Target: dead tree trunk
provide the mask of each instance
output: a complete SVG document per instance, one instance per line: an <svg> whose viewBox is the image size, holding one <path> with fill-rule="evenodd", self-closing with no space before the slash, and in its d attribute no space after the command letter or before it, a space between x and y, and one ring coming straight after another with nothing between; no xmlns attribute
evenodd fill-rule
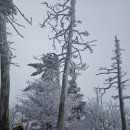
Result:
<svg viewBox="0 0 130 130"><path fill-rule="evenodd" d="M120 55L120 51L119 40L115 37L116 48L117 58L117 68L118 74L117 72L118 82L118 86L119 100L120 109L121 117L122 126L122 130L126 130L126 123L124 109L123 93L122 88L123 90L122 85L121 76L122 78L121 73L121 69L120 64L121 60Z"/></svg>
<svg viewBox="0 0 130 130"><path fill-rule="evenodd" d="M115 87L117 86L118 91L118 95L116 96L112 96L116 99L117 98L119 98L119 100L120 114L121 118L122 130L126 130L126 122L124 108L124 101L125 97L126 99L130 97L128 96L124 97L123 94L123 88L129 85L126 85L126 83L129 79L124 80L123 78L126 74L126 73L122 71L121 66L122 62L121 57L121 53L122 49L120 48L119 41L115 35L115 48L117 49L113 50L114 54L114 55L111 59L114 61L111 66L111 68L102 67L101 66L99 70L103 72L100 73L96 75L103 75L101 74L110 75L110 77L105 80L105 84L108 84L108 87L98 89L101 90L99 91L103 90L103 94L102 92L103 96L108 88L109 90L111 87Z"/></svg>
<svg viewBox="0 0 130 130"><path fill-rule="evenodd" d="M0 15L0 46L1 62L1 80L0 97L0 130L9 130L9 120L8 122L9 114L9 88L10 84L9 71L9 54L8 56L9 50L7 41L6 28L6 21L4 16L1 12Z"/></svg>
<svg viewBox="0 0 130 130"><path fill-rule="evenodd" d="M64 111L65 101L66 89L68 85L68 79L70 64L72 49L72 44L73 38L72 40L73 36L73 29L75 21L75 8L76 0L71 0L71 21L69 30L68 41L67 52L65 62L63 75L62 84L61 96L60 99L59 112L57 124L57 130L63 130L64 128L64 115L65 109Z"/></svg>

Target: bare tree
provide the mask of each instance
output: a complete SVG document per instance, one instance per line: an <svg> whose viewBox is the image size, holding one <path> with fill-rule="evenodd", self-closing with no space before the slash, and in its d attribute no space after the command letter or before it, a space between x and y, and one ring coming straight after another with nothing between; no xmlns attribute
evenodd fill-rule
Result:
<svg viewBox="0 0 130 130"><path fill-rule="evenodd" d="M120 113L121 115L122 130L126 130L126 123L124 109L124 100L122 100L126 97L123 96L123 89L127 86L126 83L129 79L127 79L123 80L123 78L126 74L127 73L123 72L121 66L122 62L121 57L121 53L122 49L120 48L119 41L115 35L115 48L117 49L113 50L114 53L114 57L110 58L113 60L111 61L114 61L111 66L111 68L102 67L98 70L102 71L96 75L103 75L101 74L110 75L110 77L105 80L105 84L106 84L109 86L105 88L100 88L100 92L103 94L105 94L106 90L111 88L114 87L118 89L118 96L115 96L119 98ZM128 99L128 96L127 97Z"/></svg>
<svg viewBox="0 0 130 130"><path fill-rule="evenodd" d="M59 67L60 65L63 70L61 71L62 73L62 84L60 102L59 108L59 112L57 124L57 130L63 130L64 126L64 116L65 100L66 90L68 86L68 80L70 72L71 71L73 71L75 74L75 71L80 70L86 68L86 65L82 63L81 52L87 49L89 49L91 53L92 51L92 49L90 44L88 43L93 43L95 40L87 42L83 42L83 36L87 36L90 34L86 31L80 32L76 27L78 23L83 23L79 20L77 21L75 17L75 10L76 0L63 0L63 2L59 2L55 5L50 5L46 2L42 3L43 4L48 8L47 14L47 18L46 18L41 26L41 27L45 27L47 24L52 30L53 33L54 31L54 35L48 39L53 40L53 46L55 50L57 50L57 46L56 43L59 43L61 47L61 52L58 56L62 58L59 58ZM76 63L74 60L74 59L78 61L80 63Z"/></svg>

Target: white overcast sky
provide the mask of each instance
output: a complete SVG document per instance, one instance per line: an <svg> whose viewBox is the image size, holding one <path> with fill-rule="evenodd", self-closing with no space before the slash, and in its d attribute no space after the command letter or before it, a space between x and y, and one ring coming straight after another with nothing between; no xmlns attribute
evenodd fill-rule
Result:
<svg viewBox="0 0 130 130"><path fill-rule="evenodd" d="M128 73L127 78L130 78L130 0L77 0L76 14L76 18L82 20L83 24L80 27L81 30L87 30L90 34L90 39L99 40L95 43L94 54L85 53L83 56L84 61L90 66L89 69L82 73L78 80L78 84L81 89L81 91L85 96L85 98L90 98L95 96L93 90L93 88L98 86L98 83L102 88L103 79L94 75L99 71L97 71L100 66L108 66L112 63L110 59L112 55L111 50L114 49L114 37L116 34L119 40L120 38L120 43L122 48L126 50L122 55L123 61L123 70ZM21 90L27 87L26 80L32 80L39 77L30 77L31 74L34 70L30 67L27 66L27 64L37 62L33 58L33 56L41 55L41 54L49 52L52 50L52 46L51 41L48 40L48 34L47 29L41 29L38 23L42 23L43 18L46 17L46 9L43 5L39 4L44 1L40 0L14 0L14 2L27 17L33 17L33 26L28 25L21 16L17 16L18 21L26 26L26 29L19 29L20 31L25 37L24 39L20 38L13 30L13 35L11 39L16 42L13 46L16 50L15 54L18 55L14 62L18 62L21 67L19 68L11 66L11 90L10 98L11 102L16 102L15 98L21 94ZM104 99L105 100L110 95L116 95L116 90L111 90L113 91L108 91ZM127 90L127 92L130 96L130 86ZM54 2L56 0L51 0ZM58 0L61 1L63 0Z"/></svg>

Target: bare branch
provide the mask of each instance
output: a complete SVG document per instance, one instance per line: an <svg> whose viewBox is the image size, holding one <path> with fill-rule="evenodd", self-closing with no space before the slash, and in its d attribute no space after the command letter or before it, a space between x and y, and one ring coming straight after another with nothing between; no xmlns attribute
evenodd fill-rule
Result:
<svg viewBox="0 0 130 130"><path fill-rule="evenodd" d="M20 33L14 25L6 15L5 15L7 19L14 29L17 33L17 34L23 38L24 38L24 36L20 34Z"/></svg>
<svg viewBox="0 0 130 130"><path fill-rule="evenodd" d="M119 72L102 72L95 75L97 75L108 74L108 75L111 74L117 74Z"/></svg>
<svg viewBox="0 0 130 130"><path fill-rule="evenodd" d="M123 100L128 99L130 99L130 96L128 96L126 95L122 97ZM114 100L119 99L119 95L115 95L117 96L112 96L112 98L116 99Z"/></svg>
<svg viewBox="0 0 130 130"><path fill-rule="evenodd" d="M111 89L109 88L113 87L113 84L117 84L117 81L110 83L106 83L104 84L109 84L109 86L104 88L99 88L100 93L104 95L107 89ZM103 90L103 92L100 91Z"/></svg>
<svg viewBox="0 0 130 130"><path fill-rule="evenodd" d="M127 83L125 82L129 81L129 79L127 79L123 81L122 80L121 85Z"/></svg>
<svg viewBox="0 0 130 130"><path fill-rule="evenodd" d="M17 64L19 63L11 63L13 62L9 63L17 67L21 67Z"/></svg>
<svg viewBox="0 0 130 130"><path fill-rule="evenodd" d="M14 23L20 27L21 27L25 28L26 27L22 25L17 22L15 21L17 20L15 20L9 16L7 17Z"/></svg>
<svg viewBox="0 0 130 130"><path fill-rule="evenodd" d="M109 82L111 82L119 77L117 76L113 77L110 77L104 81L111 83Z"/></svg>
<svg viewBox="0 0 130 130"><path fill-rule="evenodd" d="M15 7L17 10L26 21L31 25L32 25L32 18L30 18L30 20L25 17L25 16L15 4Z"/></svg>

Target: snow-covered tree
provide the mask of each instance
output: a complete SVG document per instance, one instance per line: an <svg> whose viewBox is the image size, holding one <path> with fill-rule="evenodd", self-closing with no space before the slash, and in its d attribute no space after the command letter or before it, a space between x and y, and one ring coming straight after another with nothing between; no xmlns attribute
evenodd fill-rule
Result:
<svg viewBox="0 0 130 130"><path fill-rule="evenodd" d="M107 75L111 75L105 80L106 82L104 83L108 85L108 87L104 88L100 88L100 92L104 94L105 93L107 89L114 87L117 88L118 92L118 96L113 96L114 98L118 98L119 100L120 111L121 119L122 126L122 130L126 130L126 122L125 118L124 105L124 99L128 98L130 96L123 96L123 89L127 86L129 86L125 83L130 79L123 79L126 74L127 73L123 72L121 66L122 62L121 57L121 53L122 49L120 48L119 41L115 35L115 50L113 51L114 53L114 57L111 58L113 62L111 66L111 68L102 67L98 70L102 71L96 75L103 75L101 74L105 75L103 74Z"/></svg>
<svg viewBox="0 0 130 130"><path fill-rule="evenodd" d="M6 17L10 17L10 15L12 15L16 13L16 9L15 9L13 4L11 0L0 0L0 49L1 69L2 67L1 72L1 78L0 95L0 129L3 130L8 130L9 128L9 124L8 120L9 116L9 85L10 87L9 72L10 56L10 52L9 48L10 49L7 41L6 24Z"/></svg>
<svg viewBox="0 0 130 130"><path fill-rule="evenodd" d="M37 80L34 82L30 82L30 84L24 91L24 98L19 100L20 102L18 106L17 104L17 111L19 114L20 112L22 116L21 120L23 120L27 125L29 122L30 126L29 129L47 129L45 130L51 129L55 129L55 127L58 115L58 110L60 95L60 88L59 88L57 83L51 82L50 81L41 79L42 80ZM67 98L68 102L66 102L65 121L65 128L69 128L70 124L76 120L79 121L81 117L82 119L83 113L83 109L84 105L82 101L82 96L80 97L75 98L73 94L67 96Z"/></svg>
<svg viewBox="0 0 130 130"><path fill-rule="evenodd" d="M41 74L41 78L38 80L33 81L35 82L29 82L29 86L25 89L24 90L24 99L20 98L20 103L17 107L17 111L23 115L24 115L22 120L26 122L28 124L29 122L31 130L32 129L55 129L58 116L58 111L60 95L59 74L58 62L58 58L56 54L52 53L47 53L49 54L43 55L40 59L41 63L32 63L28 65L31 66L37 70L31 75L34 76L40 74ZM66 102L65 120L66 122L65 127L68 128L71 123L74 119L79 120L83 115L83 109L84 103L82 100L83 95L79 93L80 91L75 81L70 80L68 92L66 96L68 102ZM73 75L72 72L71 75Z"/></svg>
<svg viewBox="0 0 130 130"><path fill-rule="evenodd" d="M130 128L130 108L126 108L125 110L126 120L127 129L129 130Z"/></svg>
<svg viewBox="0 0 130 130"><path fill-rule="evenodd" d="M15 106L17 105L13 104L9 109L9 130L11 130L17 125L20 120L20 118L18 114L17 116L17 111Z"/></svg>
<svg viewBox="0 0 130 130"><path fill-rule="evenodd" d="M8 120L9 116L9 94L10 82L9 69L10 71L11 58L13 57L10 48L10 42L7 41L7 34L9 34L6 28L7 27L6 25L7 21L15 30L21 37L23 37L18 31L16 26L24 27L22 26L24 25L20 25L14 17L17 13L17 11L22 15L27 22L32 23L27 19L26 19L24 15L22 13L18 8L18 7L14 5L12 0L0 0L0 48L1 70L1 78L0 95L0 129L3 130L8 130L9 128L9 124Z"/></svg>
<svg viewBox="0 0 130 130"><path fill-rule="evenodd" d="M64 0L60 2L59 1L54 5L50 5L49 2L45 2L41 4L45 4L48 9L47 14L47 19L46 17L41 27L46 27L48 24L50 28L51 28L54 35L51 38L50 36L50 40L53 40L53 45L54 49L57 49L58 44L57 44L58 42L61 47L61 53L58 55L62 58L59 58L60 62L60 65L63 66L62 69L62 82L60 102L58 119L57 124L57 130L61 130L64 128L64 124L65 106L65 99L68 86L69 72L72 69L70 68L75 68L75 71L86 68L85 67L85 64L83 64L81 56L81 52L87 49L89 49L91 53L92 51L91 46L89 43L95 42L93 41L87 42L83 42L84 36L86 37L90 34L86 31L81 32L76 28L77 26L77 24L82 23L80 20L76 20L75 15L75 10L76 0ZM80 61L79 63L75 62L75 60Z"/></svg>
<svg viewBox="0 0 130 130"><path fill-rule="evenodd" d="M40 61L40 63L35 63L27 64L32 67L36 70L34 73L33 72L31 76L35 76L41 74L43 79L49 80L52 81L57 81L57 82L60 88L60 84L59 77L60 79L59 74L59 62L58 58L60 58L54 53L49 53L47 54L45 56L45 54L39 59Z"/></svg>
<svg viewBox="0 0 130 130"><path fill-rule="evenodd" d="M92 99L94 100L90 100L86 103L85 112L85 117L83 121L84 123L84 128L86 128L88 130L120 130L121 124L120 125L120 120L119 107L118 109L117 104L111 102L109 103L105 103L104 101L104 106L101 106L101 104L98 108L97 105L97 104L96 100Z"/></svg>
<svg viewBox="0 0 130 130"><path fill-rule="evenodd" d="M51 81L41 79L31 83L30 84L24 91L25 91L24 93L25 97L22 99L20 99L20 103L17 107L18 112L19 112L23 115L22 120L25 122L30 124L30 128L33 130L39 130L46 129L46 130L50 129L54 129L55 127L57 116L59 100L59 93L58 84L55 82L49 82Z"/></svg>
<svg viewBox="0 0 130 130"><path fill-rule="evenodd" d="M56 124L59 102L60 88L59 84L58 69L58 57L54 54L49 53L45 55L44 55L40 58L41 62L42 63L32 63L28 65L31 66L37 70L31 75L34 76L40 74L42 75L40 79L32 82L28 82L29 84L27 88L25 90L24 88L24 93L25 97L23 98L24 99L20 98L20 103L17 107L18 112L23 114L23 121L30 125L27 126L31 129L39 130L44 129L48 130L49 129L54 129Z"/></svg>

